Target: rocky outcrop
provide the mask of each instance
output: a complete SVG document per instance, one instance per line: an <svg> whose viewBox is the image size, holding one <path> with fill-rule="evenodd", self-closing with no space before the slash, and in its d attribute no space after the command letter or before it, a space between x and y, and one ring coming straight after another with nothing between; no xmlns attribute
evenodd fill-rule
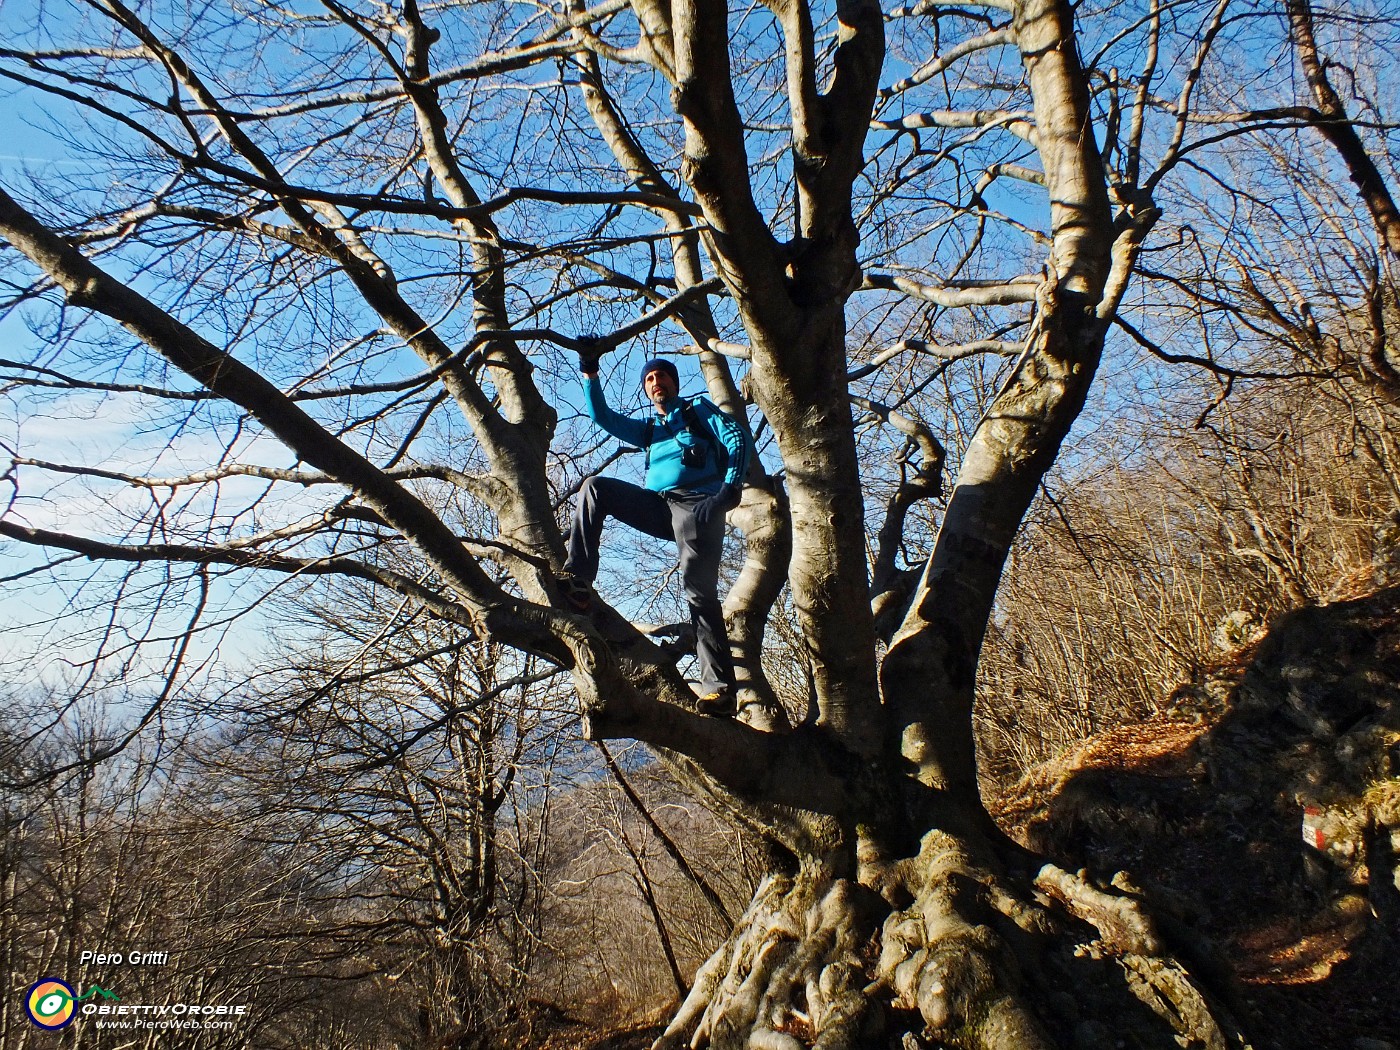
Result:
<svg viewBox="0 0 1400 1050"><path fill-rule="evenodd" d="M999 818L1024 843L1104 883L1127 871L1183 949L1215 964L1236 981L1259 1047L1400 1046L1400 998L1394 994L1394 974L1400 971L1400 615L1400 586L1367 597L1293 612L1174 696L1166 716L1098 736L1030 774L1001 804Z"/></svg>

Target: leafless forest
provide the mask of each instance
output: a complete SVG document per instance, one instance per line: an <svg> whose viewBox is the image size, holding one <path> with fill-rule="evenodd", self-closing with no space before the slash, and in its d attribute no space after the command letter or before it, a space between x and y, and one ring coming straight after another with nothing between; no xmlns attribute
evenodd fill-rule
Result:
<svg viewBox="0 0 1400 1050"><path fill-rule="evenodd" d="M519 1046L883 1050L1277 1046L1290 1025L1307 1046L1329 1045L1272 1000L1241 994L1240 937L1137 873L1082 860L1176 833L1170 822L1025 824L1062 756L1106 739L1150 744L1230 718L1251 659L1280 661L1270 628L1361 599L1381 648L1400 637L1400 13L1389 0L983 0L948 2L660 0L145 4L0 2L0 483L0 975L0 1046L485 1050ZM698 715L672 548L614 527L592 613L560 601L561 529L582 480L598 471L635 480L642 458L588 425L574 360L583 334L602 337L604 384L615 406L640 414L637 365L659 354L748 428L758 451L731 526L721 584L743 707L734 720ZM1276 870L1279 908L1315 908L1334 955L1292 983L1322 989L1335 966L1400 966L1400 654L1323 690L1289 686L1299 791L1249 777L1221 746L1202 762L1247 851L1255 808L1333 823ZM116 991L124 1002L241 1002L249 1011L226 1027L113 1031L86 1014L56 1035L25 1016L25 990L45 976ZM1368 1006L1331 1046L1396 1050L1400 1034ZM169 953L160 965L96 966L83 951Z"/></svg>

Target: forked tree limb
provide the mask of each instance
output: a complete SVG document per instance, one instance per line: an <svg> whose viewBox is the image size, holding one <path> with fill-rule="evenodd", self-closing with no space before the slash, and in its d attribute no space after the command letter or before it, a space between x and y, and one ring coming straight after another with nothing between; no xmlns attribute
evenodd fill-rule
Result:
<svg viewBox="0 0 1400 1050"><path fill-rule="evenodd" d="M978 793L971 716L978 656L1006 557L1026 511L1085 400L1102 351L1104 324L1096 315L1113 267L1114 228L1095 139L1086 79L1075 45L1074 11L1068 0L1027 0L1018 7L1014 26L1034 98L1038 149L1051 201L1053 249L1040 291L1037 321L1016 369L990 405L967 450L936 541L914 599L884 661L882 680L885 695L895 698L895 728L905 757L918 768L919 781L975 803Z"/></svg>
<svg viewBox="0 0 1400 1050"><path fill-rule="evenodd" d="M1395 259L1400 260L1400 212L1383 176L1372 159L1348 115L1345 105L1333 87L1327 73L1327 61L1321 56L1315 38L1311 0L1287 0L1287 8L1297 53L1322 118L1313 125L1336 149L1370 213L1382 243Z"/></svg>

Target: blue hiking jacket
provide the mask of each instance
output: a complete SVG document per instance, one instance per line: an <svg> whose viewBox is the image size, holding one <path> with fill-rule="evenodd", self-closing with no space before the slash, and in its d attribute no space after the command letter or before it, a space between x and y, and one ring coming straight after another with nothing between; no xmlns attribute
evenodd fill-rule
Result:
<svg viewBox="0 0 1400 1050"><path fill-rule="evenodd" d="M646 472L645 488L660 493L681 489L712 494L724 484L741 485L746 470L748 445L744 431L733 419L704 397L685 399L678 397L667 403L665 415L653 414L651 418L649 464ZM585 405L591 419L606 432L624 442L642 448L648 447L648 420L622 415L607 405L600 380L594 375L585 381ZM709 442L696 438L686 425L682 408L683 400L689 400L702 424L710 429L728 453L728 462L722 473ZM682 449L697 443L706 449L705 463L699 468L687 468L682 461Z"/></svg>

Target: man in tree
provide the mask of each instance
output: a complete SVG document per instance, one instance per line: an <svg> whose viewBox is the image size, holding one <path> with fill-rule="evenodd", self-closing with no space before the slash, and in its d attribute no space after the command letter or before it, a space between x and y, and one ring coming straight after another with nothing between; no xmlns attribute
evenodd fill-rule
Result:
<svg viewBox="0 0 1400 1050"><path fill-rule="evenodd" d="M585 402L590 418L613 437L646 450L645 488L613 478L589 477L583 484L568 535L568 553L560 586L571 605L583 612L590 608L592 583L598 571L602 527L609 516L658 539L675 538L682 581L695 633L701 690L699 710L716 716L736 713L734 670L717 588L726 513L739 505L747 456L747 440L743 428L706 398L684 399L679 396L679 376L673 362L657 358L645 363L641 383L655 410L652 418L640 419L618 414L607 405L598 373L598 349L586 340L578 360L585 380Z"/></svg>

